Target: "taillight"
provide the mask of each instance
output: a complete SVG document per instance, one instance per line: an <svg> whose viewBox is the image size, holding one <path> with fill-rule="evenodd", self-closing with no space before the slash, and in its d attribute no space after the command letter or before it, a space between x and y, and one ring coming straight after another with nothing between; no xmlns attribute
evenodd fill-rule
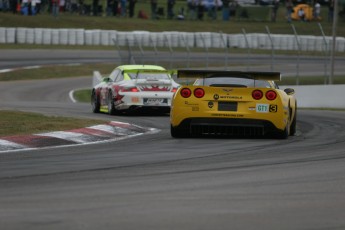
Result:
<svg viewBox="0 0 345 230"><path fill-rule="evenodd" d="M184 88L182 89L181 89L180 93L182 97L186 98L190 97L192 93L190 89L188 88Z"/></svg>
<svg viewBox="0 0 345 230"><path fill-rule="evenodd" d="M200 88L196 88L194 91L194 96L198 98L202 98L205 94L204 90Z"/></svg>
<svg viewBox="0 0 345 230"><path fill-rule="evenodd" d="M170 91L172 92L176 92L177 90L177 88L174 88Z"/></svg>
<svg viewBox="0 0 345 230"><path fill-rule="evenodd" d="M258 100L260 100L263 96L263 92L260 90L254 90L252 93L252 95L253 99Z"/></svg>
<svg viewBox="0 0 345 230"><path fill-rule="evenodd" d="M132 87L130 88L124 88L120 91L125 92L139 92L139 91L136 87Z"/></svg>
<svg viewBox="0 0 345 230"><path fill-rule="evenodd" d="M274 91L272 90L268 90L270 91L267 91L265 95L268 100L272 100L276 99L277 95L278 94Z"/></svg>

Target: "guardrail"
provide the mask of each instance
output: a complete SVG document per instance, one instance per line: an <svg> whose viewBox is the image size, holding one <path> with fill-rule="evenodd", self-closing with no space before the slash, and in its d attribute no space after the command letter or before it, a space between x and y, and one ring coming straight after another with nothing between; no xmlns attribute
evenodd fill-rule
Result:
<svg viewBox="0 0 345 230"><path fill-rule="evenodd" d="M249 33L228 34L209 32L194 32L196 33L168 31L164 32L132 31L127 32L112 30L96 30L74 29L59 29L37 28L10 28L0 27L0 43L7 44L26 44L49 45L88 45L99 46L97 45L109 46L116 45L120 47L122 46L157 47L165 47L174 48L178 47L187 48L239 48L262 49L271 50L273 46L275 50L290 50L315 51L324 51L329 49L329 46L332 42L332 37L326 36L294 35L279 34ZM345 37L336 37L336 52L345 52Z"/></svg>

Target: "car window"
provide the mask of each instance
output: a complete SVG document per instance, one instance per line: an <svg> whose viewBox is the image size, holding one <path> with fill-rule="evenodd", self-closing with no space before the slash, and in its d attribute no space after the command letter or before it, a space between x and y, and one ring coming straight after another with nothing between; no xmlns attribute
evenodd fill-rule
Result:
<svg viewBox="0 0 345 230"><path fill-rule="evenodd" d="M111 81L115 81L116 77L118 76L121 71L119 69L115 69L109 76L109 79L110 77Z"/></svg>
<svg viewBox="0 0 345 230"><path fill-rule="evenodd" d="M272 88L271 84L267 81L263 80L255 80L246 78L236 77L211 77L213 78L197 79L194 84L195 85L201 85L219 87L251 87L268 88Z"/></svg>
<svg viewBox="0 0 345 230"><path fill-rule="evenodd" d="M117 82L124 80L124 73L122 72L120 72L117 76L115 80Z"/></svg>
<svg viewBox="0 0 345 230"><path fill-rule="evenodd" d="M128 73L129 77L132 79L138 79L155 80L170 80L170 78L168 74L156 73L152 74L148 73L138 73L140 74L134 73Z"/></svg>

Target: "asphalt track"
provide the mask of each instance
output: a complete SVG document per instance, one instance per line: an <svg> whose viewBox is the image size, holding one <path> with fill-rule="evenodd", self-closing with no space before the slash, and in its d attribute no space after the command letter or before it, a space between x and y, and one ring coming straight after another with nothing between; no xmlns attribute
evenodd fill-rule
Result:
<svg viewBox="0 0 345 230"><path fill-rule="evenodd" d="M91 77L36 81L0 82L0 108L40 112L44 114L94 118L134 123L144 127L151 127L159 129L159 133L145 135L113 142L27 151L0 153L0 229L129 229L184 229L188 230L211 229L257 229L272 230L299 229L304 230L345 229L345 131L345 112L314 110L302 110L298 112L297 135L286 140L224 138L202 138L174 139L169 136L169 116L113 116L91 113L90 105L71 102L67 94L71 89L89 87L91 83Z"/></svg>

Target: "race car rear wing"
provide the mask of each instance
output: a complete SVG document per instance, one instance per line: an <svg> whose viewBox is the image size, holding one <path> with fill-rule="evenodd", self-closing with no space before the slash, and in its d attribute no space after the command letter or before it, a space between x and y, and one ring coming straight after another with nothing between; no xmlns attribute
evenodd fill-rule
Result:
<svg viewBox="0 0 345 230"><path fill-rule="evenodd" d="M281 79L281 73L279 72L260 72L252 71L254 72L249 71L245 72L246 71L236 71L214 70L189 70L191 69L186 70L180 69L181 70L177 70L177 78L181 79L182 78L191 78L195 79L200 78L224 77L230 77L243 78L257 80L261 80L280 81Z"/></svg>
<svg viewBox="0 0 345 230"><path fill-rule="evenodd" d="M175 70L161 70L149 69L145 69L137 70L139 69L136 69L132 70L123 70L123 73L135 73L133 74L139 75L140 73L153 74L170 74L172 76L177 74L177 71Z"/></svg>

